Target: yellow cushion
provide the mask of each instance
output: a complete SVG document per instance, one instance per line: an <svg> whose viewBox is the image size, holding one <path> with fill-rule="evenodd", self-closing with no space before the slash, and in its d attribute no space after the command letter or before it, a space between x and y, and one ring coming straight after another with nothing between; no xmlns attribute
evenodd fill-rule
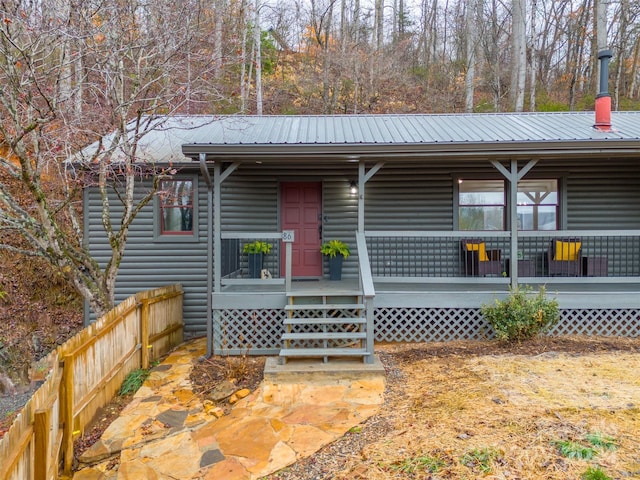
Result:
<svg viewBox="0 0 640 480"><path fill-rule="evenodd" d="M581 247L581 242L572 242L556 241L554 261L576 261L578 258L578 254Z"/></svg>
<svg viewBox="0 0 640 480"><path fill-rule="evenodd" d="M489 261L489 259L486 252L486 247L484 242L479 242L481 243L467 243L466 246L467 251L478 251L479 262L480 261Z"/></svg>

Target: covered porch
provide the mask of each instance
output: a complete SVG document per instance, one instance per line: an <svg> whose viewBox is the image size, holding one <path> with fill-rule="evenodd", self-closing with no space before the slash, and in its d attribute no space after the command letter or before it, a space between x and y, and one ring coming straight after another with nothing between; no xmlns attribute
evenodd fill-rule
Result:
<svg viewBox="0 0 640 480"><path fill-rule="evenodd" d="M545 116L373 117L243 119L242 128L226 130L223 122L214 124L193 143L183 145L183 153L198 163L207 188L208 293L207 326L212 348L218 353L279 353L295 336L287 329L300 296L311 319L300 319L308 328L310 342L324 333L344 344L343 333L323 327L333 318L357 319L346 327L357 334L364 361L372 358L374 341L432 341L485 338L493 335L481 316L481 306L523 284L546 287L549 295L557 295L563 317L554 334L639 335L640 287L640 218L638 211L637 137L594 131L592 121L582 114ZM308 236L319 242L337 239L348 243L353 253L345 263L344 282L326 282L327 268L322 264L318 244L305 251L316 254L305 257L300 246L290 241L292 232L296 242ZM273 246L260 266L264 274L252 279L244 246L255 239ZM306 204L296 202L306 188L314 192L308 222L302 220ZM296 273L296 268L314 265L313 273ZM341 313L334 307L340 303L351 306ZM288 217L291 206L300 208Z"/></svg>
<svg viewBox="0 0 640 480"><path fill-rule="evenodd" d="M330 304L334 316L362 318L362 328L351 329L365 334L361 347L366 350L365 362L376 341L438 341L491 338L493 334L480 313L481 306L507 295L510 287L529 285L535 289L544 284L549 295L558 298L562 319L550 334L619 335L635 337L640 335L640 231L583 231L517 232L514 238L509 232L373 232L355 233L359 276L338 281L323 279L294 280L278 267L282 256L286 266L290 260L290 243L281 241L283 235L270 233L250 234L229 232L223 235L227 241L222 251L235 259L225 262L238 268L226 272L220 280L220 291L213 294L213 347L216 353L279 354L287 331L288 307L297 298L304 298L312 317L325 318L326 310L322 305ZM264 264L267 269L272 268L272 279L247 279L246 260L240 245L255 238L273 242L275 247ZM496 262L493 270L477 266L483 260L468 258L478 256L480 251L466 248L471 238L485 243L486 262ZM335 301L353 307L349 313L337 312ZM491 258L488 252L501 252Z"/></svg>

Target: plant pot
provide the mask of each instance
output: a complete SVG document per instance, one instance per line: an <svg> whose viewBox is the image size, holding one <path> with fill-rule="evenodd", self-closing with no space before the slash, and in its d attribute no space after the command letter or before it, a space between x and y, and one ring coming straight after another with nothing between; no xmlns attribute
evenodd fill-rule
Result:
<svg viewBox="0 0 640 480"><path fill-rule="evenodd" d="M330 280L341 280L343 258L341 255L337 255L334 257L329 257L329 266Z"/></svg>
<svg viewBox="0 0 640 480"><path fill-rule="evenodd" d="M249 278L260 278L261 271L263 267L263 253L248 253L248 266Z"/></svg>

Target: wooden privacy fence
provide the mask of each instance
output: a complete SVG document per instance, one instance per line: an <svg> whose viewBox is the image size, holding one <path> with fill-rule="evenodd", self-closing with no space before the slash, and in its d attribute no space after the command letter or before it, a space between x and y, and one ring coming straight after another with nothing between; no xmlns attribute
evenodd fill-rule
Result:
<svg viewBox="0 0 640 480"><path fill-rule="evenodd" d="M138 368L148 368L150 361L158 358L183 341L182 298L183 293L180 284L139 293L130 297L52 352L47 358L50 371L45 381L28 402L0 442L0 480L42 480L57 479L61 464L65 473L70 473L73 460L73 441L80 435L99 409L105 406L115 395L127 374Z"/></svg>

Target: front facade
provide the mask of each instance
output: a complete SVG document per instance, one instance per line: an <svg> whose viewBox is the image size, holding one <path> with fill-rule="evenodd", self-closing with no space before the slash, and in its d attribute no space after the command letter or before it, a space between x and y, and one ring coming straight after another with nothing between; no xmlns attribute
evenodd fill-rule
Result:
<svg viewBox="0 0 640 480"><path fill-rule="evenodd" d="M147 140L155 143L158 161L180 162L179 174L163 183L162 194L142 212L132 228L117 284L118 299L145 288L177 282L183 283L186 335L209 334L211 352L270 354L299 347L324 346L323 356L357 339L366 358L375 341L423 341L490 337L479 307L507 293L510 285L542 285L559 299L562 315L556 334L640 335L640 112L613 113L613 131L594 130L592 113L309 117L189 117L172 119L175 135ZM320 254L320 243L334 239L345 241L353 253L345 260L341 282L328 281L328 263ZM90 244L97 258L107 249L100 231L98 197L89 189L85 196ZM273 246L264 258L262 278L249 278L249 257L243 247L256 239ZM298 322L306 336L291 326L304 308L306 318ZM336 323L346 324L353 337L342 332Z"/></svg>

